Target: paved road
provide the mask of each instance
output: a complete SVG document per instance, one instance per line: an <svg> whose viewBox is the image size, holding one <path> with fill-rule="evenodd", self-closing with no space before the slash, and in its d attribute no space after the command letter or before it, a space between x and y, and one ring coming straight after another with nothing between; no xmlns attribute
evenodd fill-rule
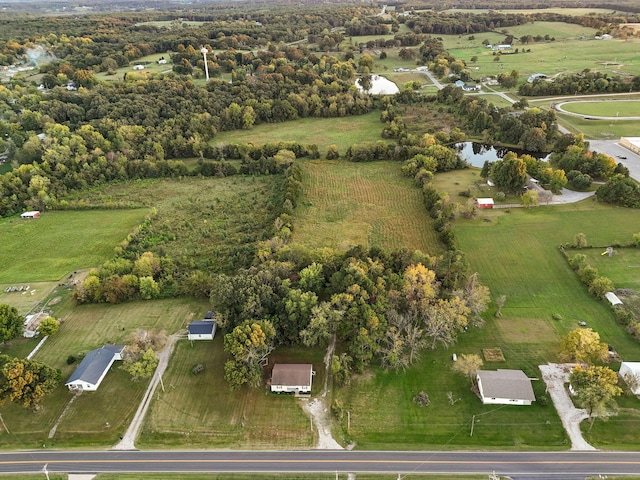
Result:
<svg viewBox="0 0 640 480"><path fill-rule="evenodd" d="M105 451L97 452L33 451L0 454L0 473L41 472L46 463L48 472L94 473L99 472L308 472L326 473L326 478L332 478L335 473L357 472L380 473L434 473L487 474L495 471L498 475L508 475L514 480L576 480L595 475L640 475L640 455L636 452L401 452L317 451L273 452L224 451L196 451L128 452Z"/></svg>
<svg viewBox="0 0 640 480"><path fill-rule="evenodd" d="M629 169L630 173L630 177L639 182L640 182L640 155L634 153L620 145L618 140L588 140L590 145L591 150L608 155ZM627 157L623 159L619 158L619 156Z"/></svg>

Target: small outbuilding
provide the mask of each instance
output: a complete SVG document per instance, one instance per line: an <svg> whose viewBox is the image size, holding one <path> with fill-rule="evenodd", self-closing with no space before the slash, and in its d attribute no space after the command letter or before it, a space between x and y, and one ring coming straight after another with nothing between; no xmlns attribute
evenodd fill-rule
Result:
<svg viewBox="0 0 640 480"><path fill-rule="evenodd" d="M494 202L493 198L477 198L475 203L478 208L486 209L490 209L494 207Z"/></svg>
<svg viewBox="0 0 640 480"><path fill-rule="evenodd" d="M312 364L275 364L272 372L271 387L271 392L304 393L311 393L312 379L315 373L312 368Z"/></svg>
<svg viewBox="0 0 640 480"><path fill-rule="evenodd" d="M43 319L48 318L49 314L42 312L34 314L28 315L25 318L24 325L23 336L27 338L31 338L35 337L38 333L38 328L40 324Z"/></svg>
<svg viewBox="0 0 640 480"><path fill-rule="evenodd" d="M191 322L187 327L188 333L187 337L189 341L198 340L213 340L215 335L217 326L215 320L211 319L200 320Z"/></svg>
<svg viewBox="0 0 640 480"><path fill-rule="evenodd" d="M20 215L22 219L34 219L39 217L40 215L40 211L29 211L25 212Z"/></svg>
<svg viewBox="0 0 640 480"><path fill-rule="evenodd" d="M145 66L141 64L136 64L133 66L133 70L144 70L145 68Z"/></svg>
<svg viewBox="0 0 640 480"><path fill-rule="evenodd" d="M93 350L88 353L65 384L70 390L77 391L96 391L114 362L117 360L122 360L122 353L125 347L122 345L105 345L99 349Z"/></svg>
<svg viewBox="0 0 640 480"><path fill-rule="evenodd" d="M499 369L496 371L482 370L478 370L477 375L477 383L480 396L483 404L524 405L530 405L535 399L531 381L522 370Z"/></svg>
<svg viewBox="0 0 640 480"><path fill-rule="evenodd" d="M613 307L614 306L622 305L623 303L617 295L613 292L605 292L605 297Z"/></svg>
<svg viewBox="0 0 640 480"><path fill-rule="evenodd" d="M619 375L625 382L634 395L640 395L640 362L622 362L619 371Z"/></svg>

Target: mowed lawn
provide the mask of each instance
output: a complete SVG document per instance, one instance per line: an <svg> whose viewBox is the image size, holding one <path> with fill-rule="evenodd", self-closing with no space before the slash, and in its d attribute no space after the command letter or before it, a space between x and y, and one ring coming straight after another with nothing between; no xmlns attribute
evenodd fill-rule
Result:
<svg viewBox="0 0 640 480"><path fill-rule="evenodd" d="M591 265L597 269L600 275L607 277L613 281L615 288L633 289L640 293L640 248L626 247L615 247L614 252L612 256L602 255L607 250L604 248L597 248L575 249L569 251L570 256L577 254L584 254L587 258L587 264Z"/></svg>
<svg viewBox="0 0 640 480"><path fill-rule="evenodd" d="M508 297L502 311L503 317L495 323L506 343L526 343L535 344L543 358L552 358L560 338L583 321L599 333L604 342L615 345L621 356L636 356L640 348L614 319L612 312L606 304L591 297L559 250L560 245L572 242L575 233L584 233L592 244L605 244L622 239L630 240L637 227L637 211L604 206L588 200L576 204L561 206L543 206L529 210L513 208L508 214L503 210L484 212L475 220L458 222L454 229L460 247L466 254L473 269L479 272L481 281L490 287L494 299L501 295ZM552 320L552 314L559 314L563 320Z"/></svg>
<svg viewBox="0 0 640 480"><path fill-rule="evenodd" d="M486 39L491 44L502 44L507 34L490 32L475 34L475 39L469 40L468 36L442 35L446 49L458 59L466 61L474 76L481 77L517 70L524 79L534 73L543 73L549 76L561 73L576 73L587 68L614 74L640 75L640 39L622 40L594 40L596 29L570 24L552 22L535 22L529 24L505 28L506 33L513 34L516 40L512 45L514 50L518 48L519 54L502 54L499 61L495 61L494 52L481 44ZM519 38L528 35L549 35L557 40L524 44L519 42ZM478 57L476 63L469 60L474 56ZM523 50L532 50L525 54Z"/></svg>
<svg viewBox="0 0 640 480"><path fill-rule="evenodd" d="M38 219L26 220L14 217L0 222L0 244L2 248L0 255L0 284L25 284L29 282L56 281L72 271L98 266L107 258L113 255L113 248L124 239L134 228L142 222L149 211L145 209L124 210L46 211Z"/></svg>
<svg viewBox="0 0 640 480"><path fill-rule="evenodd" d="M328 146L334 144L338 147L339 152L342 156L348 147L353 144L377 140L381 140L381 133L383 126L379 119L380 115L379 111L375 110L363 115L338 118L305 118L294 121L275 124L263 124L254 126L251 130L238 130L219 133L211 142L215 144L222 143L252 143L258 145L274 142L285 141L293 141L305 144L317 144L323 156Z"/></svg>
<svg viewBox="0 0 640 480"><path fill-rule="evenodd" d="M10 433L0 432L0 447L25 448L40 447L44 444L57 447L70 446L111 445L118 440L118 435L123 433L137 408L148 382L132 382L130 376L119 368L121 362L116 362L105 378L97 392L85 392L76 399L64 416L53 439L48 438L49 432L73 397L63 384L78 366L82 355L107 343L124 344L130 335L138 329L164 330L171 334L185 327L189 321L202 316L208 307L208 302L183 298L148 302L134 302L118 305L87 305L65 310L59 332L48 339L34 358L62 371L62 381L55 391L43 401L42 408L35 412L25 409L19 405L7 403L2 407L2 416ZM68 365L66 360L71 354L78 359L76 363ZM33 340L21 340L33 344Z"/></svg>
<svg viewBox="0 0 640 480"><path fill-rule="evenodd" d="M381 247L389 250L404 247L433 254L441 252L442 247L432 226L433 222L423 205L421 191L407 178L402 176L399 162L380 162L356 163L341 161L314 160L301 162L303 173L303 195L297 206L293 242L312 247L330 247L344 250L356 245Z"/></svg>
<svg viewBox="0 0 640 480"><path fill-rule="evenodd" d="M614 118L618 116L640 116L640 99L633 100L628 100L610 101L579 101L566 103L562 105L563 110L570 112L586 115L608 116Z"/></svg>
<svg viewBox="0 0 640 480"><path fill-rule="evenodd" d="M316 438L315 430L311 430L309 417L303 412L300 400L291 395L271 394L266 386L258 389L241 388L238 392L231 392L224 376L224 366L227 356L223 349L223 335L219 333L213 341L179 342L164 377L165 391L157 393L146 419L142 435L138 445L157 448L176 446L187 448L292 448L312 447ZM322 387L324 376L324 366L322 362L322 350L294 349L277 349L269 358L269 364L265 369L265 378L269 378L269 373L274 363L312 363L315 373L312 395L318 395ZM193 373L193 367L201 364L205 369L197 375Z"/></svg>

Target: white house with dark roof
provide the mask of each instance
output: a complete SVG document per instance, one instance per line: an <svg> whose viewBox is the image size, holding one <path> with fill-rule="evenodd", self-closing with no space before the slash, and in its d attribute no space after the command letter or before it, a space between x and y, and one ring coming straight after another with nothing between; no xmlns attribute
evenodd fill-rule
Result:
<svg viewBox="0 0 640 480"><path fill-rule="evenodd" d="M187 337L189 341L198 340L213 340L216 332L216 321L211 318L206 318L203 320L194 321L188 324L187 330L188 332Z"/></svg>
<svg viewBox="0 0 640 480"><path fill-rule="evenodd" d="M531 381L522 370L516 370L498 369L497 371L481 370L477 370L477 382L479 391L483 404L525 405L530 405L535 399Z"/></svg>
<svg viewBox="0 0 640 480"><path fill-rule="evenodd" d="M83 359L72 375L65 384L70 390L78 391L96 391L114 362L117 360L122 360L122 353L125 347L122 345L106 345L98 349L90 351Z"/></svg>
<svg viewBox="0 0 640 480"><path fill-rule="evenodd" d="M275 364L272 372L271 387L271 392L302 393L311 393L312 379L315 373L312 368L312 364Z"/></svg>

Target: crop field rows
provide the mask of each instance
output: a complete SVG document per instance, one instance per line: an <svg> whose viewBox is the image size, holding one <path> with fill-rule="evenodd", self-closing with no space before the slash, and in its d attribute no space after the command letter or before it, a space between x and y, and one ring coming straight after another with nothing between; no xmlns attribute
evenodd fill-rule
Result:
<svg viewBox="0 0 640 480"><path fill-rule="evenodd" d="M432 222L423 206L419 188L411 186L410 180L401 176L399 163L377 162L364 165L337 161L310 161L303 164L305 190L298 214L294 236L294 242L316 247L325 246L344 248L354 245L379 246L390 249L406 246L411 249L419 249L433 254L441 249L431 226Z"/></svg>

